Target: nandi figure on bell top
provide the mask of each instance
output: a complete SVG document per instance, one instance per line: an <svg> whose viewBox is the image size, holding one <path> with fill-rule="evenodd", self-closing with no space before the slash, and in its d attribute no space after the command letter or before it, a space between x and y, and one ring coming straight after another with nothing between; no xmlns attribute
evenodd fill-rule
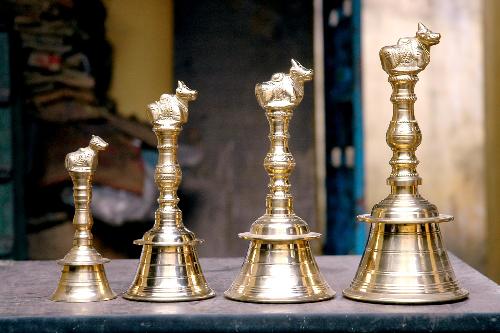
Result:
<svg viewBox="0 0 500 333"><path fill-rule="evenodd" d="M256 85L255 92L259 104L262 108L293 107L298 106L304 95L304 82L312 80L313 71L305 68L299 63L293 59L291 61L292 65L288 74L282 73L277 73L273 74L270 81L264 82Z"/></svg>
<svg viewBox="0 0 500 333"><path fill-rule="evenodd" d="M383 47L379 53L383 70L390 75L408 73L417 74L424 69L430 63L430 47L439 43L441 36L439 33L434 33L421 23L418 23L418 28L415 37L405 37L398 40L397 45L387 46Z"/></svg>
<svg viewBox="0 0 500 333"><path fill-rule="evenodd" d="M73 172L93 172L96 170L98 161L97 156L99 151L105 150L109 145L103 139L98 136L93 135L88 146L83 148L79 148L77 151L67 154L65 161L65 166L68 171Z"/></svg>
<svg viewBox="0 0 500 333"><path fill-rule="evenodd" d="M196 100L197 95L197 91L189 89L182 81L178 81L178 86L174 95L168 94L162 94L159 100L149 104L147 109L148 115L154 126L160 127L164 126L173 125L173 126L186 124L188 117L188 102Z"/></svg>

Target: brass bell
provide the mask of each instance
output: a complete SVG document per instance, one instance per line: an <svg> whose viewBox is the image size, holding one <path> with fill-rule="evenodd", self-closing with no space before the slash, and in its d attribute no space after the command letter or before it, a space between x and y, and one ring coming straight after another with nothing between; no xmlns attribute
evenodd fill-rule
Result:
<svg viewBox="0 0 500 333"><path fill-rule="evenodd" d="M143 247L138 269L133 283L123 297L130 300L141 301L164 302L199 300L215 296L214 292L207 284L197 257L196 245L202 241L183 225L181 211L177 206L179 199L177 195L177 190L181 180L181 170L177 160L178 136L188 117L188 102L196 100L197 92L188 88L183 82L179 81L175 94L171 95L165 94L161 95L160 100L148 105L148 114L153 125L153 130L157 137L159 156L155 174L155 180L160 192L158 201L159 207L155 214L155 223L152 229L146 232L142 239L133 242Z"/></svg>
<svg viewBox="0 0 500 333"><path fill-rule="evenodd" d="M271 81L257 84L255 92L260 106L264 108L270 125L270 134L271 148L264 161L264 166L270 177L269 190L266 200L266 213L252 224L250 232L243 233L238 236L250 241L249 249L239 274L225 293L226 298L240 301L268 303L294 303L319 301L333 298L335 293L329 286L321 274L311 250L309 241L321 237L318 233L310 232L307 223L295 214L293 208L293 200L290 190L289 176L296 165L288 147L288 126L294 110L303 98L303 83L312 79L312 71L305 68L293 59L289 74L279 73L273 75Z"/></svg>
<svg viewBox="0 0 500 333"><path fill-rule="evenodd" d="M354 300L385 303L433 303L459 300L468 297L468 292L460 286L455 276L441 237L439 223L453 221L453 216L440 214L436 206L426 200L419 194L418 187L422 181L416 169L418 162L415 152L421 142L422 136L414 114L414 105L416 98L414 87L418 79L417 74L427 66L430 60L430 47L439 43L440 34L432 32L420 23L415 37L401 38L397 45L381 48L380 57L383 69L387 72L392 89L393 116L386 135L386 141L394 153L390 161L392 172L387 181L391 188L391 193L383 200L374 206L371 213L358 216L358 221L371 223L371 229L366 247L356 274L349 288L342 291L345 296Z"/></svg>
<svg viewBox="0 0 500 333"><path fill-rule="evenodd" d="M65 165L72 179L75 208L73 223L76 229L73 242L73 246L66 256L57 263L63 266L61 277L56 290L51 297L52 301L75 302L85 302L109 300L116 297L108 283L103 264L109 262L98 253L93 246L91 230L93 223L90 207L90 203L92 195L92 179L97 166L98 151L106 149L108 144L98 136L92 136L89 146L68 154L65 161Z"/></svg>

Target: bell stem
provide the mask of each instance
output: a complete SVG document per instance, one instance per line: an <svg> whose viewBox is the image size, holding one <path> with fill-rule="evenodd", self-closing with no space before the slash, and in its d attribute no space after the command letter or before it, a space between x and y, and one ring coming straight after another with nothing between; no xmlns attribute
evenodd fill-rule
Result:
<svg viewBox="0 0 500 333"><path fill-rule="evenodd" d="M164 226L177 227L182 226L182 213L178 206L179 199L177 193L182 177L182 172L177 159L178 143L178 136L182 128L181 126L167 128L154 128L153 130L157 137L158 141L157 147L159 155L155 173L155 181L158 187L160 193L158 199L159 207L156 212L155 217L155 224L154 228L163 228Z"/></svg>
<svg viewBox="0 0 500 333"><path fill-rule="evenodd" d="M92 195L92 184L93 172L77 172L69 171L73 184L73 195L75 208L75 212L73 220L73 225L76 229L74 234L73 243L74 246L92 246L93 238L91 231L93 221L90 209L90 203Z"/></svg>
<svg viewBox="0 0 500 333"><path fill-rule="evenodd" d="M290 120L293 114L293 109L270 109L266 110L266 114L269 124L270 132L269 136L270 144L270 149L264 161L264 167L268 174L270 179L268 187L269 193L266 198L266 214L274 215L275 214L283 214L288 215L293 214L293 199L290 192L291 186L289 177L295 166L295 162L293 157L289 150L288 143L290 136L288 129Z"/></svg>
<svg viewBox="0 0 500 333"><path fill-rule="evenodd" d="M415 153L416 149L420 145L422 138L419 126L414 114L414 105L417 98L414 92L414 88L418 78L416 74L401 74L397 75L390 75L388 80L392 87L393 91L391 97L391 101L393 104L393 115L386 134L386 141L393 153L390 163L392 171L386 182L390 185L392 194L413 193L417 194L418 190L417 186L421 184L421 179L416 168L419 163Z"/></svg>

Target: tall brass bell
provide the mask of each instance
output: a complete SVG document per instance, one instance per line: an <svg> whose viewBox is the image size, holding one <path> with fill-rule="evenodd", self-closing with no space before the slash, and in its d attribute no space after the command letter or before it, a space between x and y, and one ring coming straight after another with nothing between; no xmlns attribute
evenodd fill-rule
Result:
<svg viewBox="0 0 500 333"><path fill-rule="evenodd" d="M71 177L73 184L75 211L73 223L76 229L72 248L64 258L58 261L58 264L63 265L62 274L56 290L51 297L52 301L75 302L85 302L109 300L116 297L108 283L103 264L110 261L100 255L93 246L91 230L93 222L89 206L92 195L92 179L98 163L97 157L98 151L106 149L108 144L98 136L92 136L89 146L68 154L65 161L65 165Z"/></svg>
<svg viewBox="0 0 500 333"><path fill-rule="evenodd" d="M248 252L239 274L225 293L226 297L237 301L272 303L294 303L319 301L333 298L335 293L329 286L321 274L311 251L309 241L318 238L320 234L311 232L306 222L296 215L293 210L293 200L290 190L289 176L296 165L288 147L288 126L294 110L302 100L304 82L312 79L313 72L305 68L293 60L289 74L279 73L273 75L270 81L256 85L255 93L260 106L264 108L270 125L270 136L271 148L264 161L264 166L270 177L269 190L266 200L266 213L253 223L249 232L239 234L240 237L251 241Z"/></svg>
<svg viewBox="0 0 500 333"><path fill-rule="evenodd" d="M422 136L414 114L414 105L416 98L414 87L418 79L417 74L427 66L430 60L430 47L439 43L440 35L429 30L420 22L415 37L401 38L397 45L384 47L379 53L383 69L389 74L389 80L393 89L391 100L393 104L393 116L386 135L386 141L394 153L390 161L392 172L387 181L391 188L391 193L383 200L374 206L371 213L358 216L359 221L371 223L371 229L366 247L356 275L349 288L343 291L345 296L355 300L385 303L432 303L458 300L468 297L468 292L459 286L448 258L440 233L439 223L453 220L452 216L439 213L437 207L423 198L418 191L421 180L416 169L418 162L415 152L421 142Z"/></svg>
<svg viewBox="0 0 500 333"><path fill-rule="evenodd" d="M158 201L159 207L155 214L155 223L152 229L146 232L142 239L133 242L143 246L140 262L134 281L123 297L130 300L160 302L187 301L205 299L216 295L206 282L199 263L195 246L202 241L183 225L181 212L177 205L179 200L177 190L181 180L181 170L177 160L177 140L183 124L187 122L188 114L188 102L196 100L197 92L188 88L183 82L179 81L175 94L171 95L165 94L161 95L160 100L148 106L148 114L153 125L153 130L157 137L159 156L155 174L155 180L160 192Z"/></svg>

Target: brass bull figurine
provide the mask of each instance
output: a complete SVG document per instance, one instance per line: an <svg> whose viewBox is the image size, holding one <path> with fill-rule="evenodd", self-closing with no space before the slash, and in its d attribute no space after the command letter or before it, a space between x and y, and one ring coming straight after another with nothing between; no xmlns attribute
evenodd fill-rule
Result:
<svg viewBox="0 0 500 333"><path fill-rule="evenodd" d="M93 135L88 146L83 148L79 148L77 151L67 154L65 160L65 166L68 171L79 172L92 172L96 170L97 164L98 159L97 158L98 152L104 150L108 147L108 143L98 136Z"/></svg>
<svg viewBox="0 0 500 333"><path fill-rule="evenodd" d="M197 96L197 91L189 88L182 81L178 81L178 85L175 94L162 94L159 100L148 105L148 115L154 126L168 126L170 125L174 127L180 126L186 123L188 119L188 102L196 100Z"/></svg>
<svg viewBox="0 0 500 333"><path fill-rule="evenodd" d="M272 75L271 80L263 83L257 84L255 90L256 97L261 107L265 109L273 108L286 107L292 108L298 106L302 99L304 94L304 82L312 80L313 71L305 68L298 62L292 59L289 74L279 73Z"/></svg>
<svg viewBox="0 0 500 333"><path fill-rule="evenodd" d="M379 53L383 70L390 75L405 74L416 74L423 70L430 63L430 47L439 43L441 37L439 33L435 33L430 30L421 23L418 23L418 30L415 37L405 37L399 39L397 45L387 46L382 48Z"/></svg>

